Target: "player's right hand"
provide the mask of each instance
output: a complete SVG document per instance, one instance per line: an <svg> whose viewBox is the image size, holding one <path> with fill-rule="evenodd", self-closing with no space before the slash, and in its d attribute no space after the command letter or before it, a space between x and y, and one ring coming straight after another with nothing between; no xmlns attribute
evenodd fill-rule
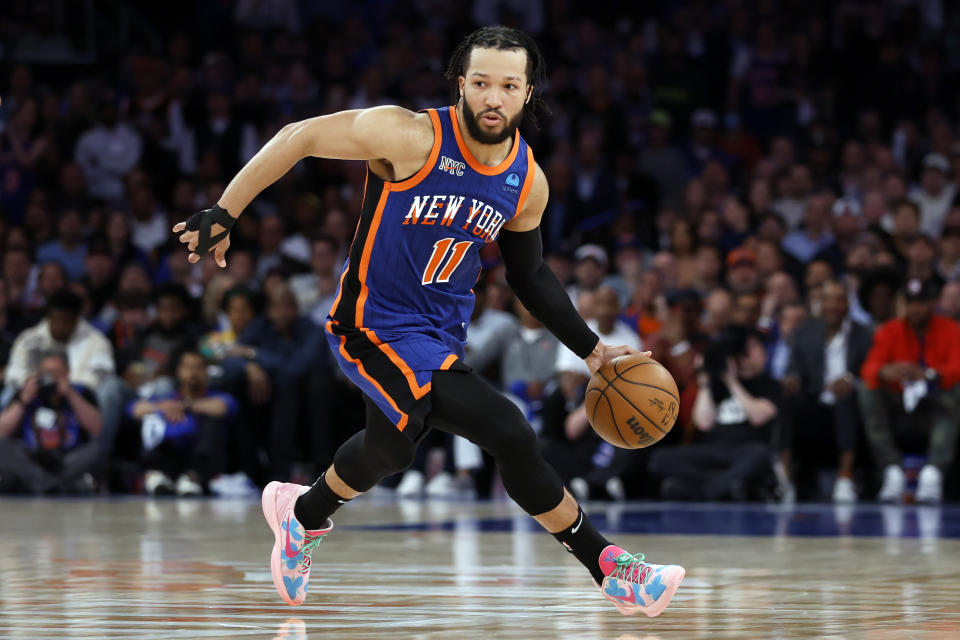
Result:
<svg viewBox="0 0 960 640"><path fill-rule="evenodd" d="M180 233L179 242L186 244L190 253L188 259L191 264L199 261L202 253L213 250L215 260L218 266L225 269L226 265L225 254L230 245L229 232L236 220L220 207L216 206L193 215L186 221L181 221L172 228L174 233ZM202 243L200 233L206 233L205 242ZM210 240L218 240L211 245Z"/></svg>

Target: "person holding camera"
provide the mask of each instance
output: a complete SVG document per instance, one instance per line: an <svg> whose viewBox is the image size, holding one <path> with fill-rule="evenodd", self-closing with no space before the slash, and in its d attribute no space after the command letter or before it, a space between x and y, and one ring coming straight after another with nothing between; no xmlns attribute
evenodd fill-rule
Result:
<svg viewBox="0 0 960 640"><path fill-rule="evenodd" d="M42 494L60 491L66 493L92 493L95 488L93 476L102 469L106 461L105 455L95 440L102 428L101 415L91 392L83 387L71 384L68 358L64 350L50 350L41 354L39 367L26 381L0 415L0 483L5 491Z"/></svg>
<svg viewBox="0 0 960 640"><path fill-rule="evenodd" d="M769 472L771 460L770 440L773 423L777 417L780 389L779 384L765 373L766 353L762 334L755 330L731 325L714 339L706 351L697 379L698 388L692 418L699 435L699 441L689 445L659 448L653 451L649 467L651 473L662 478L661 492L666 499L706 500L744 500L749 497L751 484Z"/></svg>

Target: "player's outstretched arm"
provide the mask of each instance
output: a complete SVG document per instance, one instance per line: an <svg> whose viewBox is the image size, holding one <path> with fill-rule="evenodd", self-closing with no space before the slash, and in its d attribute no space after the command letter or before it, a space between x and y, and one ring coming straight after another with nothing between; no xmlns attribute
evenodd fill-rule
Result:
<svg viewBox="0 0 960 640"><path fill-rule="evenodd" d="M428 115L414 113L400 107L383 106L362 110L350 110L313 118L286 125L252 158L230 182L216 206L176 225L173 229L191 252L190 260L195 263L204 252L213 249L218 264L222 267L226 265L224 255L229 244L229 231L234 221L257 195L284 175L300 160L309 156L337 159L364 160L381 160L396 168L398 173L412 167L411 174L420 168L431 150L433 142L433 128Z"/></svg>

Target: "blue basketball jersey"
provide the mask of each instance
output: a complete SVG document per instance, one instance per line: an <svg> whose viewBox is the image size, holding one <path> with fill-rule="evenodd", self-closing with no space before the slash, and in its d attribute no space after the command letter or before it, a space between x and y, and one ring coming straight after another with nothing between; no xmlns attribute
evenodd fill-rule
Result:
<svg viewBox="0 0 960 640"><path fill-rule="evenodd" d="M343 327L361 329L376 343L387 343L402 362L413 371L447 368L450 356L462 357L467 328L474 305L473 290L481 269L479 248L495 240L504 225L523 208L536 170L531 149L517 132L510 154L496 167L482 165L474 158L461 137L455 107L427 111L434 126L434 144L425 165L414 176L399 182L384 181L368 170L361 216L330 315L330 321Z"/></svg>

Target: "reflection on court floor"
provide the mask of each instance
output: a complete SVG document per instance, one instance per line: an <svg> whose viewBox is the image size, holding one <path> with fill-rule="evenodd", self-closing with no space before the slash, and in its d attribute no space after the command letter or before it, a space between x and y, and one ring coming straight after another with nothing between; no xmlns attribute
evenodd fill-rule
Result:
<svg viewBox="0 0 960 640"><path fill-rule="evenodd" d="M803 506L791 509L758 505L713 506L648 504L592 505L588 512L614 541L655 561L685 564L688 576L669 609L657 619L622 616L597 594L583 568L511 503L406 502L369 498L338 514L337 529L319 548L307 603L298 609L284 605L274 591L266 562L272 541L256 502L151 500L0 500L0 638L348 638L567 638L631 640L658 638L792 638L835 637L906 638L958 638L960 631L960 509L955 507Z"/></svg>

